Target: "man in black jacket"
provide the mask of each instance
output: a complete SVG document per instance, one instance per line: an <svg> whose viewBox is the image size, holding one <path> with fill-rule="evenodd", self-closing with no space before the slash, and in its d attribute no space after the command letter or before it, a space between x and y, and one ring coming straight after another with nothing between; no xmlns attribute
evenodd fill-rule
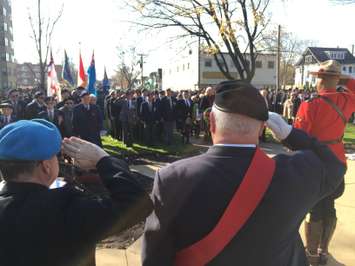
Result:
<svg viewBox="0 0 355 266"><path fill-rule="evenodd" d="M282 117L274 113L268 114L267 107L264 99L259 93L257 89L246 83L233 81L221 83L217 88L216 99L210 117L210 127L214 145L205 154L174 163L160 170L156 175L152 198L155 210L147 220L143 242L142 261L144 266L193 265L230 266L238 265L249 266L309 266L299 232L299 227L308 211L321 199L330 194L338 187L347 168L340 162L328 147L311 138L303 132L293 128L284 121ZM270 182L255 207L249 213L245 223L241 224L237 233L228 235L229 241L220 245L221 241L209 241L209 235L218 230L223 238L226 231L220 225L233 225L239 219L239 215L226 214L227 208L243 183L253 165L255 154L262 152L258 147L259 137L267 120L269 128L274 132L275 136L297 153L276 156L273 160L274 169L270 173ZM246 210L256 193L250 192L258 189L266 171L265 167L252 169L255 185L245 193L248 198L238 204L238 210ZM190 264L189 260L202 259L212 254L207 251L215 248L219 251L202 264ZM195 253L189 252L190 256L181 256L192 249L202 241L206 245ZM184 264L178 263L177 258L186 260ZM225 221L227 215L231 220Z"/></svg>
<svg viewBox="0 0 355 266"><path fill-rule="evenodd" d="M176 102L174 98L172 97L172 93L171 89L167 89L166 91L166 95L165 97L161 99L160 106L160 110L159 111L162 118L164 130L165 143L168 145L172 144L173 140L173 133L175 125L175 110Z"/></svg>
<svg viewBox="0 0 355 266"><path fill-rule="evenodd" d="M74 108L73 117L73 131L75 135L85 140L95 144L99 146L102 146L101 138L100 133L102 125L102 117L99 109L97 105L90 104L90 96L87 91L83 91L81 94L82 103L78 105Z"/></svg>
<svg viewBox="0 0 355 266"><path fill-rule="evenodd" d="M13 114L16 118L18 120L24 119L25 115L25 113L26 103L18 97L20 96L18 89L12 89L14 90L10 90L8 95L9 101L9 102L13 107Z"/></svg>
<svg viewBox="0 0 355 266"><path fill-rule="evenodd" d="M108 196L99 196L88 193L69 184L61 188L50 190L49 186L54 182L58 174L58 162L56 154L60 152L62 141L59 131L53 124L44 120L35 121L20 121L6 127L0 131L0 168L6 184L0 191L0 264L6 266L95 266L94 253L96 243L110 235L118 233L139 222L153 209L148 195L135 180L126 163L110 156L98 146L76 138L65 139L63 143L63 152L73 158L78 167L86 170L94 169L98 171L102 184L107 188ZM17 145L12 145L16 141Z"/></svg>
<svg viewBox="0 0 355 266"><path fill-rule="evenodd" d="M33 101L29 103L26 107L25 112L25 119L32 120L30 119L38 118L39 113L46 110L46 107L44 103L45 97L44 93L40 91L39 91L35 93L35 95Z"/></svg>

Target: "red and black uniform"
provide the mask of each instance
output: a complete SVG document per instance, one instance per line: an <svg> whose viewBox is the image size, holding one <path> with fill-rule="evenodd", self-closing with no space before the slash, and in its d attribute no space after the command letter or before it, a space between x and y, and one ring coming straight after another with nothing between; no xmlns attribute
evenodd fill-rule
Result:
<svg viewBox="0 0 355 266"><path fill-rule="evenodd" d="M302 129L310 135L317 138L321 142L329 147L341 162L346 165L346 159L343 138L346 125L352 115L355 111L355 80L351 80L347 83L345 92L338 92L334 89L324 90L320 92L318 97L302 103L298 112L294 125L295 128ZM323 199L314 206L310 213L310 220L305 222L306 242L307 250L309 253L309 259L314 258L321 249L320 257L322 262L323 253L327 257L329 244L336 227L337 220L334 202L336 198L340 197L344 191L344 177L343 182L334 192ZM326 258L322 263L326 262Z"/></svg>

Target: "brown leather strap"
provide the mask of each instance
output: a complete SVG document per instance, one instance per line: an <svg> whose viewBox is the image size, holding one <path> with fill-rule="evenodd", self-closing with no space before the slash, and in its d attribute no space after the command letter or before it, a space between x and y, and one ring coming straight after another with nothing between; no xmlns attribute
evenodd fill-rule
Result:
<svg viewBox="0 0 355 266"><path fill-rule="evenodd" d="M320 142L323 144L329 145L338 144L343 142L343 137L345 136L342 136L342 137L336 140L322 141Z"/></svg>
<svg viewBox="0 0 355 266"><path fill-rule="evenodd" d="M321 95L319 96L318 97L323 100L333 108L338 114L342 120L345 126L347 124L347 120L345 116L338 106L331 100L328 98L324 96Z"/></svg>

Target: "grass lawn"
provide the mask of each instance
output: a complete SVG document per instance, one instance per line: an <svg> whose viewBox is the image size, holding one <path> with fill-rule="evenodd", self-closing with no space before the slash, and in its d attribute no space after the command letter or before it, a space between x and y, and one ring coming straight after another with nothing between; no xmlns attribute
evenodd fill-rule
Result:
<svg viewBox="0 0 355 266"><path fill-rule="evenodd" d="M181 144L181 140L177 134L174 140L174 144L169 146L162 144L157 144L152 146L148 146L141 144L134 143L133 147L129 148L122 142L114 139L110 136L106 136L102 138L103 145L105 150L111 155L116 156L131 156L138 155L142 156L147 155L160 155L165 156L163 155L184 156L195 155L200 149L200 148L190 144L185 145Z"/></svg>
<svg viewBox="0 0 355 266"><path fill-rule="evenodd" d="M355 125L349 123L346 129L346 131L344 137L344 142L347 144L351 145L355 145Z"/></svg>
<svg viewBox="0 0 355 266"><path fill-rule="evenodd" d="M355 145L355 125L350 123L347 126L344 137L344 143L347 145ZM268 142L277 142L272 136L272 135L269 129L267 129L266 137Z"/></svg>

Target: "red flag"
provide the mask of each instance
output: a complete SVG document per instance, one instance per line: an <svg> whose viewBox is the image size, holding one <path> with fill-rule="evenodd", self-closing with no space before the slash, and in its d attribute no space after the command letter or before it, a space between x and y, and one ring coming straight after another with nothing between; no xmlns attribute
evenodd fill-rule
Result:
<svg viewBox="0 0 355 266"><path fill-rule="evenodd" d="M81 54L80 52L79 64L78 81L78 87L81 87L86 88L87 84L87 76L85 72L83 63Z"/></svg>

